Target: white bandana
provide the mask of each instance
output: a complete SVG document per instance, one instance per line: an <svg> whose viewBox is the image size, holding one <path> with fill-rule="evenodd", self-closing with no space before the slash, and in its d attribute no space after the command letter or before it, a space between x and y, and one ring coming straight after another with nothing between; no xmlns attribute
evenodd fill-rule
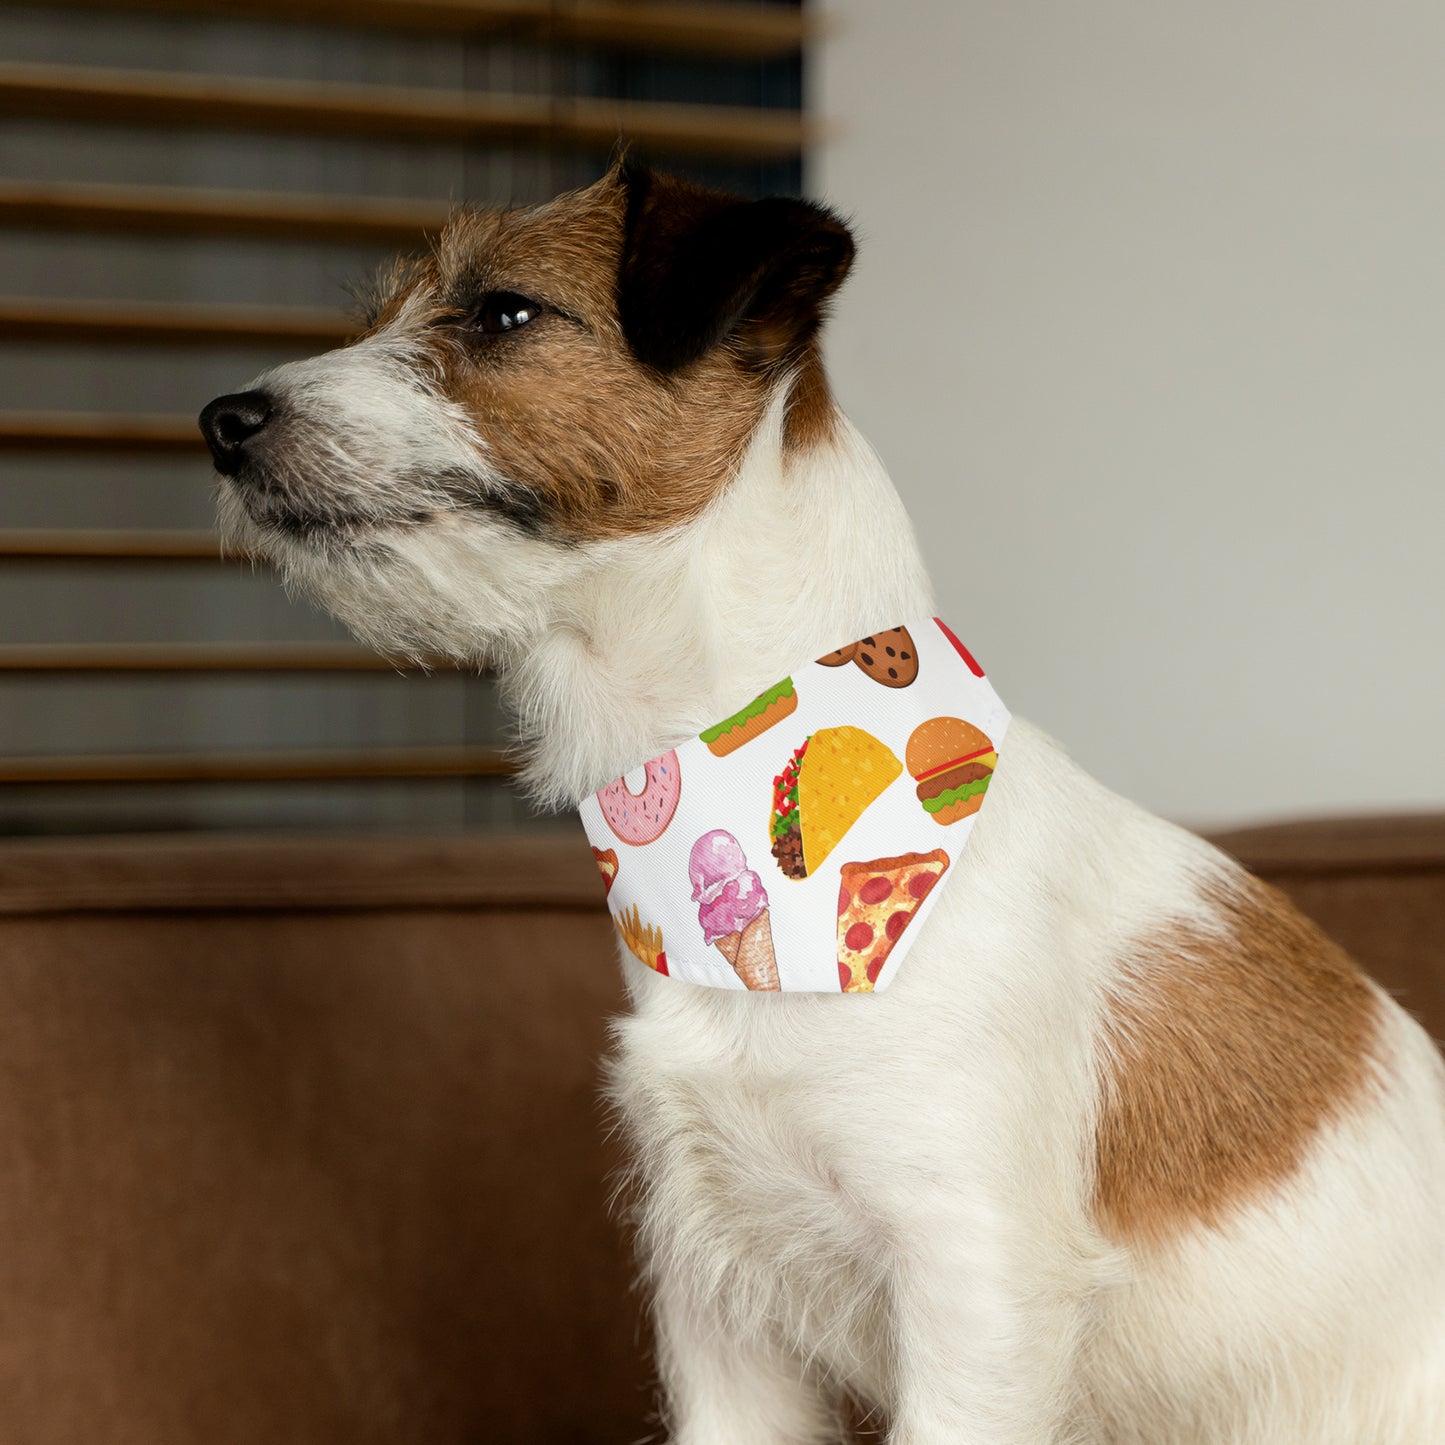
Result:
<svg viewBox="0 0 1445 1445"><path fill-rule="evenodd" d="M578 805L616 925L629 949L648 966L672 978L715 987L838 993L883 990L895 976L947 871L957 862L984 798L1010 716L962 642L937 618L875 634L801 667L736 714L612 783Z"/></svg>

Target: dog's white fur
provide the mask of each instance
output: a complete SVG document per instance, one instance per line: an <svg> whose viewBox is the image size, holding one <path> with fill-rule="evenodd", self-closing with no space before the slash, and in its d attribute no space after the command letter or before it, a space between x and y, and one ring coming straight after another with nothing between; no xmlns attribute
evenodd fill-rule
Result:
<svg viewBox="0 0 1445 1445"><path fill-rule="evenodd" d="M643 1253L656 1296L661 1370L676 1445L796 1445L835 1439L841 1387L881 1406L895 1445L1421 1445L1445 1440L1445 1069L1421 1029L1385 1002L1375 1091L1313 1140L1305 1165L1283 1186L1152 1251L1110 1242L1091 1213L1093 1133L1100 1106L1101 1021L1107 992L1129 987L1120 960L1154 929L1182 919L1219 929L1208 898L1234 867L1208 845L1108 793L1027 723L1016 721L973 836L894 987L872 998L741 994L677 985L621 953L634 1011L618 1024L613 1091L638 1155ZM227 524L372 642L392 651L447 652L495 664L528 746L528 780L547 801L572 802L721 717L805 659L933 606L908 519L878 458L845 421L825 444L795 452L784 445L782 384L732 482L699 519L669 534L560 547L468 511L377 533L378 549L335 549L314 538L263 537L229 488L222 497ZM488 483L486 435L407 368L397 323L357 346L261 379L343 448L336 476L366 496L435 454L463 461Z"/></svg>

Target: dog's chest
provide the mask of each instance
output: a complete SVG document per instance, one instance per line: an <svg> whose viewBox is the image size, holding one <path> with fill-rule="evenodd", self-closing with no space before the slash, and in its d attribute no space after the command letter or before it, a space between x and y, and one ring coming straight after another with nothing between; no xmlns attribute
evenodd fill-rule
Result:
<svg viewBox="0 0 1445 1445"><path fill-rule="evenodd" d="M889 1229L875 1207L870 1169L880 1167L865 1139L877 1089L888 1086L886 1070L860 1052L840 1049L834 1030L756 1029L747 1041L728 1040L729 1022L720 1022L714 991L688 990L690 997L653 1012L646 1007L621 1025L613 1078L641 1175L640 1212L653 1258L660 1249L696 1279L713 1281L716 1298L755 1329L779 1334L834 1373L872 1382L879 1378Z"/></svg>

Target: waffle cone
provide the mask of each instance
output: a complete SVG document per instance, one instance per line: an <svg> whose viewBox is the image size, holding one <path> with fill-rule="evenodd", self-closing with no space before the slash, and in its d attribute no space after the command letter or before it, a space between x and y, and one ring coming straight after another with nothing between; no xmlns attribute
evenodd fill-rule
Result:
<svg viewBox="0 0 1445 1445"><path fill-rule="evenodd" d="M764 910L758 917L741 930L717 939L715 945L731 965L749 990L760 991L780 991L768 910Z"/></svg>

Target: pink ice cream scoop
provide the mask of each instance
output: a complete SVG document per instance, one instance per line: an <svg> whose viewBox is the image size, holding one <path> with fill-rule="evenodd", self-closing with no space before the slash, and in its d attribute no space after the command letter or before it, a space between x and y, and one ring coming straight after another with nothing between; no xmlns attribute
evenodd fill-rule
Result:
<svg viewBox="0 0 1445 1445"><path fill-rule="evenodd" d="M736 839L725 830L712 830L698 839L691 850L689 871L693 887L692 900L699 903L699 922L708 945L741 930L761 915L769 906L767 894L757 873L747 868L746 858Z"/></svg>

